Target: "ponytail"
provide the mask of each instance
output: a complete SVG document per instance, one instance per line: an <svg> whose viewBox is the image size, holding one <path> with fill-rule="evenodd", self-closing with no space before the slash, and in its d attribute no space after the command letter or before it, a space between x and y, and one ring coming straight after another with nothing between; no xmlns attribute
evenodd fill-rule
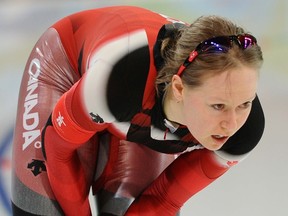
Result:
<svg viewBox="0 0 288 216"><path fill-rule="evenodd" d="M181 35L179 30L185 26L184 24L180 23L168 23L170 24L163 25L160 30L158 34L156 44L155 42L153 53L154 51L154 60L157 71L161 69L164 64L166 59L170 58L173 50L175 49L177 41L180 36Z"/></svg>

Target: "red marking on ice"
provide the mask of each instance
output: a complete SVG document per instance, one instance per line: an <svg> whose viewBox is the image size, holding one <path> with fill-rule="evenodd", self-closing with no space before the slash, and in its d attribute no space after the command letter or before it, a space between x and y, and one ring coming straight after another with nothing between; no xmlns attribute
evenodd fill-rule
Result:
<svg viewBox="0 0 288 216"><path fill-rule="evenodd" d="M10 169L11 169L11 160L3 158L0 158L0 165L1 169L5 169L3 170L7 169L5 170Z"/></svg>

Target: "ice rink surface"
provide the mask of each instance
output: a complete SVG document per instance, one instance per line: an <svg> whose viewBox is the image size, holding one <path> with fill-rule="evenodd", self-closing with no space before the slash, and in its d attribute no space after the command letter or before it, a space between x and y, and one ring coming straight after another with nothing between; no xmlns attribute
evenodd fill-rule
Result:
<svg viewBox="0 0 288 216"><path fill-rule="evenodd" d="M266 128L262 140L250 156L244 161L204 190L190 199L182 209L182 216L288 216L288 166L288 141L287 136L288 130L287 126L288 120L288 69L287 65L288 45L288 2L284 0L244 0L240 1L232 0L138 0L131 1L125 0L88 1L84 0L79 1L71 0L67 1L61 0L0 0L0 7L0 127L0 216L11 216L10 203L10 180L12 129L14 125L19 86L26 60L34 44L42 33L53 23L64 16L81 10L114 5L137 5L190 22L202 15L215 14L224 16L245 27L257 37L264 53L265 62L263 66L258 94L262 102L266 117Z"/></svg>

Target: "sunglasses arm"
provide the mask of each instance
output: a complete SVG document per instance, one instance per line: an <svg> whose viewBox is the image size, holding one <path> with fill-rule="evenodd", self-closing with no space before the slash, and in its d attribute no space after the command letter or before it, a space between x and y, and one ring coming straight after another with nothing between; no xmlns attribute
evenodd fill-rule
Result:
<svg viewBox="0 0 288 216"><path fill-rule="evenodd" d="M198 52L195 50L193 50L190 54L189 56L180 67L177 73L178 76L182 76L181 75L186 68L191 64L191 61L192 63L194 59L198 56Z"/></svg>

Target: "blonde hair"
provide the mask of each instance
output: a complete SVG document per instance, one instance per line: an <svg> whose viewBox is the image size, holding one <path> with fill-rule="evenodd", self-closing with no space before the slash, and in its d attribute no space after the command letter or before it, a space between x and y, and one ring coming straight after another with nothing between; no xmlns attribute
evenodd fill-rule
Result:
<svg viewBox="0 0 288 216"><path fill-rule="evenodd" d="M196 46L203 41L213 37L235 35L246 33L242 27L238 26L225 18L217 16L202 16L189 26L179 29L178 33L173 38L169 37L163 40L161 50L161 54L164 60L164 63L158 74L156 81L156 88L158 93L166 90L170 83L173 75L177 73L178 69ZM240 65L243 65L257 69L261 67L263 60L261 49L258 45L250 47L244 50L235 44L227 53L207 54L199 54L194 60L185 70L181 76L184 83L192 87L196 87L202 84L202 78L205 75L214 75L236 67Z"/></svg>

